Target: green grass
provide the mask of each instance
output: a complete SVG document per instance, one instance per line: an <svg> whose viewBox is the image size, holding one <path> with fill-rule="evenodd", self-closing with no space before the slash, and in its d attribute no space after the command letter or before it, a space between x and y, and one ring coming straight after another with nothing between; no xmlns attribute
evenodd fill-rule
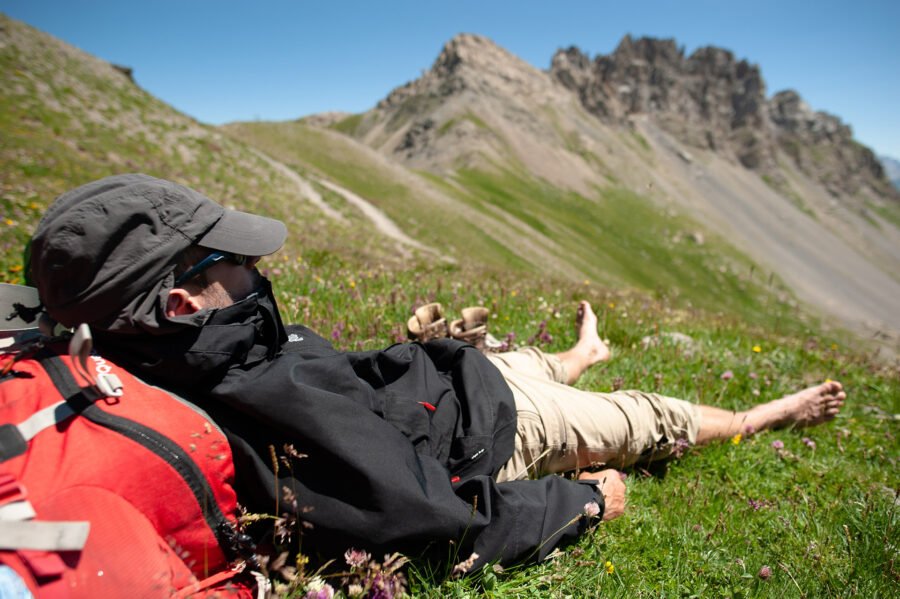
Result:
<svg viewBox="0 0 900 599"><path fill-rule="evenodd" d="M897 466L900 402L900 379L896 370L872 362L869 356L845 345L845 339L822 335L815 326L793 335L778 334L775 327L754 325L741 318L679 307L669 299L613 291L603 286L455 267L415 266L405 271L318 254L300 258L285 255L269 266L287 320L305 322L345 350L378 348L405 338L404 322L417 304L440 300L453 316L466 305L485 305L491 309L491 332L501 338L513 331L521 341L537 333L543 320L553 340L541 346L550 351L564 350L575 340L572 324L575 301L584 297L596 307L603 334L611 340L613 360L593 368L578 384L587 390L608 391L617 387L644 389L731 409L745 407L830 378L843 381L851 399L837 421L805 431L767 432L688 451L684 457L653 468L629 470L627 515L603 525L549 562L497 572L492 567L462 580L413 561L407 573L415 597L601 597L753 597L894 596L900 576L897 527L900 471ZM675 330L693 338L692 348L668 344L645 350L641 338ZM773 572L767 581L757 575L764 565ZM785 449L777 452L771 444L782 440ZM803 443L804 436L815 442L815 450ZM731 370L730 381L720 375Z"/></svg>
<svg viewBox="0 0 900 599"><path fill-rule="evenodd" d="M900 228L900 203L889 204L885 205L877 204L873 202L867 202L867 207L878 214L883 219L897 227Z"/></svg>
<svg viewBox="0 0 900 599"><path fill-rule="evenodd" d="M783 289L777 281L764 281L751 262L715 236L707 232L703 245L690 242L684 232L704 230L699 224L676 212L662 210L645 198L627 190L612 187L599 190L595 200L539 182L525 175L508 171L500 174L462 169L456 177L464 189L470 190L469 200L475 207L488 203L518 218L529 227L555 242L558 258L576 264L591 279L645 290L660 296L680 298L684 303L739 314L757 322L770 321L785 310L777 296Z"/></svg>
<svg viewBox="0 0 900 599"><path fill-rule="evenodd" d="M451 118L441 124L437 131L439 137L444 135L449 132L452 128L462 120L471 122L479 129L485 131L492 132L489 126L486 122L471 111L464 112L464 114L457 118Z"/></svg>
<svg viewBox="0 0 900 599"><path fill-rule="evenodd" d="M330 128L350 136L354 135L362 122L364 115L361 113L357 114L351 115L333 124Z"/></svg>

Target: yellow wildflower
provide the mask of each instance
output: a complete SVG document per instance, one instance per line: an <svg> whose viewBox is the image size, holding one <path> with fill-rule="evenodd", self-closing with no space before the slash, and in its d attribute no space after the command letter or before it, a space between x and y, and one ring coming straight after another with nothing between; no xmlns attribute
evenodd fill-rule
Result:
<svg viewBox="0 0 900 599"><path fill-rule="evenodd" d="M831 349L833 350L837 350L838 349L838 345L836 343L832 343L831 345Z"/></svg>
<svg viewBox="0 0 900 599"><path fill-rule="evenodd" d="M13 226L15 223L16 222L11 219L8 218L4 220L5 224L9 226Z"/></svg>
<svg viewBox="0 0 900 599"><path fill-rule="evenodd" d="M833 382L832 381L832 379L828 378L826 378L824 382L827 383Z"/></svg>
<svg viewBox="0 0 900 599"><path fill-rule="evenodd" d="M351 279L348 283L351 289L355 289L356 285L355 281Z"/></svg>
<svg viewBox="0 0 900 599"><path fill-rule="evenodd" d="M610 302L609 301L608 306L610 309L614 309L616 305L615 304L614 302Z"/></svg>
<svg viewBox="0 0 900 599"><path fill-rule="evenodd" d="M308 557L301 553L298 553L295 563L297 570L301 573L305 571L305 567L310 561Z"/></svg>
<svg viewBox="0 0 900 599"><path fill-rule="evenodd" d="M587 279L586 278L583 282L584 285L589 285L590 283L591 282Z"/></svg>
<svg viewBox="0 0 900 599"><path fill-rule="evenodd" d="M762 349L760 345L754 345L752 349L753 352L755 353L759 353L763 350Z"/></svg>
<svg viewBox="0 0 900 599"><path fill-rule="evenodd" d="M512 290L510 293L511 297L517 297L519 292L516 290Z"/></svg>
<svg viewBox="0 0 900 599"><path fill-rule="evenodd" d="M612 561L606 561L604 565L605 570L608 574L612 574L614 571L614 565L610 562Z"/></svg>
<svg viewBox="0 0 900 599"><path fill-rule="evenodd" d="M737 445L741 442L742 438L742 434L738 433L732 437L731 442L732 444Z"/></svg>
<svg viewBox="0 0 900 599"><path fill-rule="evenodd" d="M23 266L18 264L14 265L9 268L9 271L15 273L21 272L23 270Z"/></svg>

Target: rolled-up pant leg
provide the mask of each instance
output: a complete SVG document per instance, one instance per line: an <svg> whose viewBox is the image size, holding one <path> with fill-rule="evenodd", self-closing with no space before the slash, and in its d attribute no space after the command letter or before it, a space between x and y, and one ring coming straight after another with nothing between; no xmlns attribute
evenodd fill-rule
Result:
<svg viewBox="0 0 900 599"><path fill-rule="evenodd" d="M516 401L518 420L516 444L514 454L498 475L498 481L511 480L601 466L621 468L632 464L670 456L678 438L695 443L700 420L698 411L693 404L679 399L637 391L620 391L609 393L588 392L565 385L566 369L555 355L547 354L536 348L526 348L519 351L493 355L489 358L498 367L512 391Z"/></svg>

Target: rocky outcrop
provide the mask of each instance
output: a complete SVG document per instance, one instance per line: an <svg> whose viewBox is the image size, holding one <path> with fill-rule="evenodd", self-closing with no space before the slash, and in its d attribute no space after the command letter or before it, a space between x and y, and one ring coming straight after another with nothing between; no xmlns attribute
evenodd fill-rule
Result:
<svg viewBox="0 0 900 599"><path fill-rule="evenodd" d="M522 134L537 140L551 141L555 129L543 119L535 117L541 106L558 106L572 102L571 93L554 82L548 74L501 48L485 37L471 34L459 34L446 43L430 69L417 79L395 89L372 110L363 115L361 124L352 134L364 142L401 160L409 166L440 171L484 163L490 157L509 152L511 147L533 156L543 148L530 148L526 153L516 136ZM529 156L518 156L516 160L528 163Z"/></svg>
<svg viewBox="0 0 900 599"><path fill-rule="evenodd" d="M713 47L700 48L688 56L671 40L643 38L635 40L627 35L612 54L598 56L592 60L575 47L559 51L553 58L550 73L560 83L577 94L582 105L601 120L623 123L636 114L648 115L684 143L714 151L760 173L777 186L785 182L778 166L779 150L790 157L800 171L825 186L832 195L853 197L868 189L879 195L900 199L888 183L880 164L871 151L853 140L851 130L836 117L811 110L794 91L784 91L767 100L765 83L758 66L736 58L730 51Z"/></svg>
<svg viewBox="0 0 900 599"><path fill-rule="evenodd" d="M584 107L601 119L621 122L636 114L652 114L665 128L690 145L731 153L744 164L753 168L765 162L766 158L760 151L756 138L767 133L765 86L757 66L735 59L731 52L717 48L701 48L689 57L671 40L639 39L635 41L626 36L613 54L590 59L574 47L558 52L553 58L550 72L554 78L577 93Z"/></svg>
<svg viewBox="0 0 900 599"><path fill-rule="evenodd" d="M855 141L850 127L842 123L839 118L824 112L814 112L795 91L788 90L777 93L769 102L771 120L773 124L778 145L789 155L800 170L824 185L832 195L855 194L866 186L870 186L882 195L897 197L897 191L892 188L881 163L870 149Z"/></svg>

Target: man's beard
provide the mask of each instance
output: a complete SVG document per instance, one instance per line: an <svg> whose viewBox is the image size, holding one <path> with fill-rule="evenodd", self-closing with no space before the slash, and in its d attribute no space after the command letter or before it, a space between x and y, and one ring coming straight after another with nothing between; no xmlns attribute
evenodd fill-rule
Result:
<svg viewBox="0 0 900 599"><path fill-rule="evenodd" d="M240 297L236 296L220 285L209 285L202 290L201 294L203 298L205 307L215 309L219 309L226 308L245 299L251 295L258 292L263 278L255 268L252 273L254 278L251 290L249 293Z"/></svg>

